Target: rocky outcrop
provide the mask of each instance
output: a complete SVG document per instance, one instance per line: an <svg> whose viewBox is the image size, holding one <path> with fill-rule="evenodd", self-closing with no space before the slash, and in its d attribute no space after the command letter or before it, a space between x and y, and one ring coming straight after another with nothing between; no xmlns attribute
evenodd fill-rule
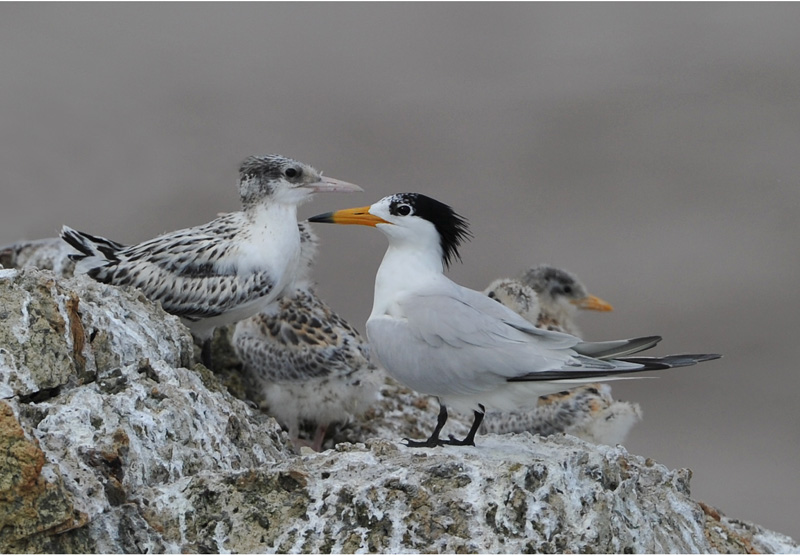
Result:
<svg viewBox="0 0 800 556"><path fill-rule="evenodd" d="M296 453L276 421L231 394L220 378L197 363L189 330L136 291L102 285L84 277L69 278L43 269L11 269L7 258L0 279L0 549L7 552L637 552L797 552L800 547L789 538L725 516L690 497L688 470L672 470L617 447L597 446L563 434L544 438L530 434L482 436L475 448L408 449L397 441L404 436L426 436L438 407L389 382L382 401L362 421L340 428L337 447L321 453ZM225 366L224 382L235 383L236 362L214 354ZM465 425L455 418L453 432L459 434Z"/></svg>
<svg viewBox="0 0 800 556"><path fill-rule="evenodd" d="M0 247L0 267L9 268L36 268L44 270L52 270L55 275L62 277L71 277L74 269L74 262L68 259L68 254L75 251L59 237L22 241Z"/></svg>
<svg viewBox="0 0 800 556"><path fill-rule="evenodd" d="M56 472L47 477L42 472L45 462L45 455L36 442L27 438L12 409L7 403L0 401L0 523L4 524L0 532L0 545L10 546L18 541L40 534L53 534L68 530L86 522L86 516L75 511L71 495L64 485L60 474Z"/></svg>
<svg viewBox="0 0 800 556"><path fill-rule="evenodd" d="M136 292L98 284L86 278L56 279L49 271L0 269L0 397L6 400L3 433L15 447L16 461L6 461L6 467L22 469L19 478L7 477L5 514L21 516L14 507L36 506L43 495L48 495L53 512L27 511L28 518L19 525L7 518L0 532L6 548L15 551L101 552L160 551L178 547L164 542L158 523L148 524L146 491L207 471L224 472L259 468L288 458L289 450L275 421L250 409L247 404L231 396L207 369L194 366L194 346L190 335L179 321ZM14 494L34 495L25 486L35 484L45 493L28 501ZM60 532L55 534L24 535L25 531Z"/></svg>

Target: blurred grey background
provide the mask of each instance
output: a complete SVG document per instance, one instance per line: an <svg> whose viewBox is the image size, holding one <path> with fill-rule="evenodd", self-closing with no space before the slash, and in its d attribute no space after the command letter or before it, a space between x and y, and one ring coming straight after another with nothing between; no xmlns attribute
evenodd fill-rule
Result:
<svg viewBox="0 0 800 556"><path fill-rule="evenodd" d="M663 374L660 379L613 384L615 396L642 404L645 421L635 428L626 448L672 467L693 469L692 494L735 517L750 520L800 539L800 341L797 336L800 204L800 5L796 4L182 4L4 4L0 5L0 244L56 235L62 223L124 242L137 242L166 231L206 222L222 211L237 210L236 167L245 155L278 152L313 164L331 176L363 185L363 195L321 195L300 210L303 217L337 208L369 204L394 191L420 191L446 201L470 219L475 237L449 275L463 284L480 290L498 275L515 275L531 264L547 262L578 272L592 292L615 305L614 313L581 315L585 337L597 340L648 334L665 336L658 353L719 351L724 360ZM316 226L324 241L315 273L325 299L362 330L371 306L373 277L386 245L382 234L358 227Z"/></svg>

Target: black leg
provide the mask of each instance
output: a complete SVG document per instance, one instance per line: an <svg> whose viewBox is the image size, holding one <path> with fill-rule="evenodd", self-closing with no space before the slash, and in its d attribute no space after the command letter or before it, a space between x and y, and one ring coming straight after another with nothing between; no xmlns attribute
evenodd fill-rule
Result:
<svg viewBox="0 0 800 556"><path fill-rule="evenodd" d="M212 351L212 347L213 335L212 337L204 340L202 345L201 352L201 361L204 366L210 370L211 369Z"/></svg>
<svg viewBox="0 0 800 556"><path fill-rule="evenodd" d="M459 441L450 434L449 440L443 442L445 443L443 444L461 446L475 446L474 438L484 418L485 408L482 404L479 404L481 411L474 411L474 420L470 430L465 438Z"/></svg>
<svg viewBox="0 0 800 556"><path fill-rule="evenodd" d="M445 405L440 400L440 410L438 415L437 424L431 436L425 441L415 441L405 438L406 444L409 447L434 447L443 445L446 441L439 439L439 435L447 420L448 416Z"/></svg>

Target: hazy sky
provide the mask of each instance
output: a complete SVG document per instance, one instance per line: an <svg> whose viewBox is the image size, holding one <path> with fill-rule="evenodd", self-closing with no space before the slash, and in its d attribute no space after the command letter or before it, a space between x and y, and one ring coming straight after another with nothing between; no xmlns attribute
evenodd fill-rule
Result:
<svg viewBox="0 0 800 556"><path fill-rule="evenodd" d="M245 155L278 152L315 165L326 174L363 185L364 194L319 196L301 211L302 216L369 203L396 191L420 191L449 203L470 220L475 237L449 275L463 284L480 290L498 275L515 275L529 265L546 262L578 272L591 291L616 306L613 313L583 315L584 336L596 340L660 333L665 338L657 353L720 351L722 361L662 374L660 379L613 384L615 396L641 403L645 420L633 430L627 449L670 466L693 469L692 495L735 517L750 520L800 539L800 376L797 331L800 222L800 4L181 4L1 4L0 9L0 243L56 235L62 223L123 242L138 242L165 231L202 223L237 207L236 168ZM387 242L380 232L354 227L316 226L323 243L315 274L324 298L362 331L371 305L373 277Z"/></svg>

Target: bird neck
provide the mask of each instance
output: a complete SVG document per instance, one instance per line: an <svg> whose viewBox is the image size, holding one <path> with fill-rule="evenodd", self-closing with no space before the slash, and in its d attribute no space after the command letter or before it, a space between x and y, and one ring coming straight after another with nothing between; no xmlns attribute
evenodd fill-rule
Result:
<svg viewBox="0 0 800 556"><path fill-rule="evenodd" d="M447 280L443 273L443 265L441 253L435 250L420 250L406 243L390 244L376 274L373 310L371 316L376 316L393 313L394 300L406 294L425 289L443 280Z"/></svg>
<svg viewBox="0 0 800 556"><path fill-rule="evenodd" d="M300 259L300 237L297 220L297 205L279 203L253 205L244 212L249 223L245 237L241 237L241 245L237 248L242 256L239 269L245 271L266 266L272 269L278 287L282 287L296 274Z"/></svg>
<svg viewBox="0 0 800 556"><path fill-rule="evenodd" d="M272 203L257 203L246 205L244 209L244 213L248 219L261 225L266 228L284 229L283 228L289 220L297 227L297 205L293 203L288 203L274 202Z"/></svg>

